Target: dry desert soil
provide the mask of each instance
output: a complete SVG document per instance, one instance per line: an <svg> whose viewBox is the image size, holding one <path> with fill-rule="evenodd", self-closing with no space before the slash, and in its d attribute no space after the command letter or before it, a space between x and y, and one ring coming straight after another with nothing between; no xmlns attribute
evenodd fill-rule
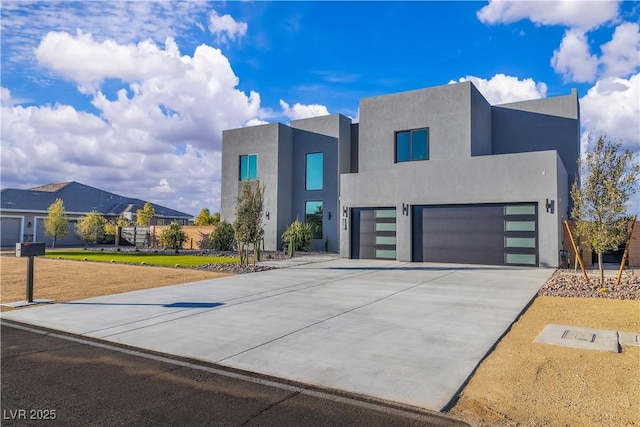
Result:
<svg viewBox="0 0 640 427"><path fill-rule="evenodd" d="M449 412L453 415L478 426L640 426L640 347L623 346L621 353L578 349L535 343L535 339L548 324L552 324L640 333L640 300L630 299L538 296L480 365ZM69 301L102 295L226 276L227 274L196 270L59 260L36 258L35 263L35 298L45 298L57 301ZM0 286L2 303L25 299L26 259L7 256L0 256ZM637 274L630 279L636 285Z"/></svg>

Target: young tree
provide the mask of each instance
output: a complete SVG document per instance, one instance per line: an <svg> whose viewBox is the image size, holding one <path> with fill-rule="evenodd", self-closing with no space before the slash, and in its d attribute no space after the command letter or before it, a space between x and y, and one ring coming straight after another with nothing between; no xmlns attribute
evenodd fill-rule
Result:
<svg viewBox="0 0 640 427"><path fill-rule="evenodd" d="M115 220L107 221L104 228L105 235L110 236L115 236L117 231L117 227L124 227L132 225L123 215L119 215Z"/></svg>
<svg viewBox="0 0 640 427"><path fill-rule="evenodd" d="M61 239L67 236L68 230L68 221L63 204L63 199L58 198L48 207L48 217L44 220L45 230L45 234L53 239L52 247L55 248L56 243L59 238Z"/></svg>
<svg viewBox="0 0 640 427"><path fill-rule="evenodd" d="M581 172L581 186L577 181L572 185L571 194L574 205L570 215L576 222L576 234L583 237L585 241L598 255L598 262L602 284L604 284L604 272L602 262L602 255L604 251L617 248L624 243L627 237L627 228L630 217L626 213L628 200L638 191L638 179L640 175L640 166L633 161L633 154L627 149L622 149L620 143L612 143L601 136L592 149L588 150L584 158L578 160L578 165Z"/></svg>
<svg viewBox="0 0 640 427"><path fill-rule="evenodd" d="M160 239L164 249L174 249L177 254L187 239L186 233L182 229L179 223L174 221L168 228L163 230L160 235Z"/></svg>
<svg viewBox="0 0 640 427"><path fill-rule="evenodd" d="M248 247L252 244L254 251L254 264L259 258L259 246L264 234L263 226L264 194L264 186L261 187L259 181L253 183L246 181L242 183L241 191L236 203L235 214L236 219L233 224L234 233L240 255L241 263L248 263Z"/></svg>
<svg viewBox="0 0 640 427"><path fill-rule="evenodd" d="M143 208L136 211L137 221L136 221L138 226L143 226L145 227L150 225L150 221L155 215L155 210L153 206L150 202L146 202Z"/></svg>
<svg viewBox="0 0 640 427"><path fill-rule="evenodd" d="M85 249L87 249L89 242L96 242L104 237L105 226L107 222L106 219L95 211L93 211L78 219L76 226L76 233L79 238L85 242Z"/></svg>
<svg viewBox="0 0 640 427"><path fill-rule="evenodd" d="M221 221L221 216L220 212L217 212L213 214L212 219L214 224L220 223Z"/></svg>
<svg viewBox="0 0 640 427"><path fill-rule="evenodd" d="M213 225L215 223L214 218L210 213L209 209L204 207L196 217L194 221L194 225L199 226Z"/></svg>

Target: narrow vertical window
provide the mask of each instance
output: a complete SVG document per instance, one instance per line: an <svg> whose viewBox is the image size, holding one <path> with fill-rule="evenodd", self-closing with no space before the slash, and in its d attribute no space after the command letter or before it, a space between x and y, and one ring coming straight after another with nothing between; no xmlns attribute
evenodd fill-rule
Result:
<svg viewBox="0 0 640 427"><path fill-rule="evenodd" d="M305 222L311 226L312 234L312 239L322 239L323 235L323 201L307 201L305 204Z"/></svg>
<svg viewBox="0 0 640 427"><path fill-rule="evenodd" d="M257 180L257 154L253 154L249 155L244 155L240 156L240 165L239 169L240 173L239 181L253 180Z"/></svg>
<svg viewBox="0 0 640 427"><path fill-rule="evenodd" d="M323 159L323 153L306 153L306 179L305 186L306 190L323 190L323 168L324 164Z"/></svg>

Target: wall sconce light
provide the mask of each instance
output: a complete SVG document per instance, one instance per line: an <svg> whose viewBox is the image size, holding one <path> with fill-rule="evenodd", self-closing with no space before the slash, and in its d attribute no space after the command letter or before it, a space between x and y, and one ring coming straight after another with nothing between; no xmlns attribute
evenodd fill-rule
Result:
<svg viewBox="0 0 640 427"><path fill-rule="evenodd" d="M271 219L270 218L270 213L268 210L265 215L267 220Z"/></svg>
<svg viewBox="0 0 640 427"><path fill-rule="evenodd" d="M554 209L554 200L546 199L545 206L547 214L548 213L552 213L553 215Z"/></svg>
<svg viewBox="0 0 640 427"><path fill-rule="evenodd" d="M331 212L329 210L328 215L328 219L331 220L332 216Z"/></svg>
<svg viewBox="0 0 640 427"><path fill-rule="evenodd" d="M343 210L342 213L344 217L348 217L348 208L347 206L343 206Z"/></svg>
<svg viewBox="0 0 640 427"><path fill-rule="evenodd" d="M31 228L32 226L32 225L31 221L28 221L27 226L27 228Z"/></svg>
<svg viewBox="0 0 640 427"><path fill-rule="evenodd" d="M402 203L402 211L403 215L409 216L409 204Z"/></svg>

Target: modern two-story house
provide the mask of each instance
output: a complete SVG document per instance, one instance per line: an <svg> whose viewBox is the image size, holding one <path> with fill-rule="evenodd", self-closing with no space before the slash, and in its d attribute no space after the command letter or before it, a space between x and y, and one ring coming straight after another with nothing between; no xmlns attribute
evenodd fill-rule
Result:
<svg viewBox="0 0 640 427"><path fill-rule="evenodd" d="M297 218L312 225L314 233L313 249L339 252L342 257L387 259L403 261L539 266L559 266L562 246L562 222L568 215L570 183L578 177L580 115L577 92L564 96L511 103L491 106L470 81L454 84L363 99L360 103L360 120L357 124L340 114L293 121L288 125L278 123L223 131L221 212L224 219L233 220L235 204L242 181L258 181L265 186L265 250L282 248L281 236L288 225Z"/></svg>

